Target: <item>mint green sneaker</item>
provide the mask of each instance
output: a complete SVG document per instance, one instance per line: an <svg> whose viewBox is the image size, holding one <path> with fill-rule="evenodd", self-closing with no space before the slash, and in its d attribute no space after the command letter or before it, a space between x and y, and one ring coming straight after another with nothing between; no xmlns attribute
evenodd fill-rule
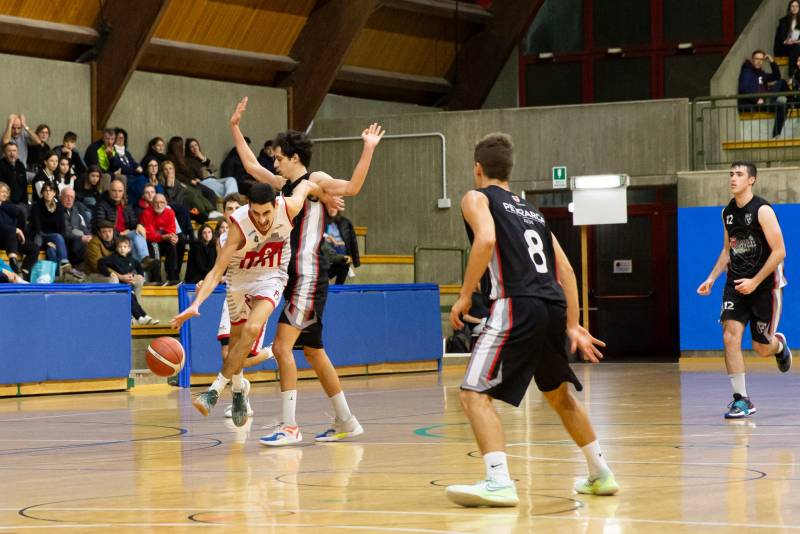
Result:
<svg viewBox="0 0 800 534"><path fill-rule="evenodd" d="M574 490L580 494L584 494L602 496L609 496L614 495L619 491L619 487L612 472L608 471L607 473L593 479L589 477L576 481L574 485Z"/></svg>
<svg viewBox="0 0 800 534"><path fill-rule="evenodd" d="M453 502L461 506L468 507L488 506L489 507L513 507L518 505L519 501L517 494L516 488L513 482L509 485L500 485L491 479L476 482L476 484L470 485L452 485L447 487L446 492L446 496Z"/></svg>
<svg viewBox="0 0 800 534"><path fill-rule="evenodd" d="M208 416L210 410L217 402L219 395L216 390L211 389L197 395L193 400L192 403L197 410L204 416Z"/></svg>

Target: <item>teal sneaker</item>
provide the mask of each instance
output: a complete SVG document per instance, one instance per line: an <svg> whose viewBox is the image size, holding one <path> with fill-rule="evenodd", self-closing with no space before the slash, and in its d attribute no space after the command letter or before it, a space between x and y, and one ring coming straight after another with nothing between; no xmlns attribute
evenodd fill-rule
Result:
<svg viewBox="0 0 800 534"><path fill-rule="evenodd" d="M589 477L576 481L574 485L574 489L577 493L582 494L602 496L609 496L614 495L619 491L619 487L612 472L609 471L604 474L594 478Z"/></svg>
<svg viewBox="0 0 800 534"><path fill-rule="evenodd" d="M514 483L507 485L501 485L491 479L476 482L476 484L470 485L451 485L446 488L446 496L454 503L466 507L476 507L480 506L495 507L514 507L518 505L519 501Z"/></svg>
<svg viewBox="0 0 800 534"><path fill-rule="evenodd" d="M211 389L197 395L193 400L192 403L197 410L204 416L208 416L211 409L217 402L219 395L216 390Z"/></svg>
<svg viewBox="0 0 800 534"><path fill-rule="evenodd" d="M244 391L233 391L232 394L233 403L232 401L231 417L235 426L240 427L244 426L248 419L248 405L247 398Z"/></svg>
<svg viewBox="0 0 800 534"><path fill-rule="evenodd" d="M756 413L756 408L749 398L750 397L744 397L740 394L734 392L733 399L734 399L728 406L728 412L723 416L727 419L739 419L751 416Z"/></svg>
<svg viewBox="0 0 800 534"><path fill-rule="evenodd" d="M776 332L774 335L782 343L783 347L782 352L775 354L776 362L779 369L782 373L784 373L790 370L792 362L792 354L785 337L784 334Z"/></svg>

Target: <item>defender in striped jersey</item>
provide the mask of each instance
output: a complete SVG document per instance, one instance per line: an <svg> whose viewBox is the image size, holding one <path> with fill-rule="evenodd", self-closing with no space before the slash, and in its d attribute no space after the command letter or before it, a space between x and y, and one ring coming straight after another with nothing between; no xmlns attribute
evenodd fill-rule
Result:
<svg viewBox="0 0 800 534"><path fill-rule="evenodd" d="M231 347L218 376L207 391L202 393L192 401L194 405L205 417L216 403L220 394L230 381L233 394L232 419L235 425L241 427L247 423L247 402L242 370L245 359L279 300L286 283L290 249L289 238L292 228L292 220L300 210L309 192L322 194L322 189L309 182L297 188L291 197L276 196L275 191L267 185L257 184L250 189L250 205L239 207L231 216L227 239L218 256L212 269L206 276L191 305L171 320L172 327L179 328L187 320L199 315L199 307L213 291L226 272L227 292L226 300L231 320Z"/></svg>
<svg viewBox="0 0 800 534"><path fill-rule="evenodd" d="M280 373L282 404L282 422L269 434L261 438L260 442L267 446L280 446L298 443L303 439L295 418L297 371L292 348L302 348L306 359L311 364L332 404L336 414L331 427L314 437L318 441L336 441L362 434L363 429L349 409L336 371L324 349L322 338L323 314L328 288L327 265L320 249L323 238L325 210L322 204L309 198L297 216L291 238L292 256L288 269L289 278L284 296L285 302L273 346ZM321 171L310 172L307 167L310 163L312 142L303 132L289 131L278 135L274 143L276 175L260 165L239 130L239 123L247 105L246 96L239 104L231 117L230 126L238 153L248 173L256 179L288 194L308 181L319 185L327 194L338 196L354 196L360 191L366 178L374 151L384 134L379 124L372 124L362 132L363 151L349 181L336 179Z"/></svg>
<svg viewBox="0 0 800 534"><path fill-rule="evenodd" d="M745 369L741 346L745 326L749 323L753 349L762 357L774 356L780 372L786 372L791 368L792 355L784 335L776 331L780 320L782 297L782 288L787 284L783 274L783 263L786 253L781 229L774 211L767 201L753 194L752 188L757 178L757 169L751 162L737 161L731 165L729 185L733 198L723 210L724 246L708 278L698 287L697 293L703 296L710 295L714 282L721 273L727 270L720 320L723 324L726 368L733 388L733 397L724 416L727 420L749 417L757 412L747 393L745 379Z"/></svg>
<svg viewBox="0 0 800 534"><path fill-rule="evenodd" d="M462 506L517 506L518 500L515 485L509 474L502 424L492 404L492 399L498 399L518 407L533 379L587 459L589 476L573 485L576 492L597 495L614 495L619 488L604 458L586 411L567 387L570 382L579 390L583 388L569 365L565 348L569 339L572 352L579 351L585 360L597 362L603 357L595 345L605 346L578 324L578 294L575 276L567 258L540 212L529 203L511 192L508 183L513 165L513 146L510 136L499 132L487 136L475 146L474 161L475 189L464 196L461 207L472 246L459 298L451 309L450 320L456 330L463 327L461 316L469 310L472 290L487 270L491 285L490 297L493 302L487 323L474 347L461 388L460 400L482 453L486 469L486 479L474 485L449 485L446 492L448 499Z"/></svg>

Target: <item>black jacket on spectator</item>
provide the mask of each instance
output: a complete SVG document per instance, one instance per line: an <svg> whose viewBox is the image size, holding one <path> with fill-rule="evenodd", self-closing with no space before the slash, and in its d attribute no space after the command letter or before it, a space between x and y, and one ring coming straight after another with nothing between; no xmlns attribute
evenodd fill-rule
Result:
<svg viewBox="0 0 800 534"><path fill-rule="evenodd" d="M96 233L99 229L98 225L101 220L108 220L116 225L117 215L117 206L110 198L107 191L102 194L101 198L95 206L92 215L92 232ZM125 219L125 227L130 230L135 230L138 220L134 211L129 205L123 205L123 212Z"/></svg>
<svg viewBox="0 0 800 534"><path fill-rule="evenodd" d="M96 141L95 141L88 146L85 152L83 157L84 161L87 166L94 165L99 165L97 153L98 149L103 145L103 140L102 138Z"/></svg>
<svg viewBox="0 0 800 534"><path fill-rule="evenodd" d="M786 15L780 19L779 18L778 26L775 33L773 50L775 56L789 56L788 46L783 42L790 37L791 23L791 16Z"/></svg>
<svg viewBox="0 0 800 534"><path fill-rule="evenodd" d="M214 265L217 255L214 239L206 245L199 241L191 242L185 277L185 283L196 283L204 278Z"/></svg>
<svg viewBox="0 0 800 534"><path fill-rule="evenodd" d="M153 160L157 161L160 167L161 163L167 159L166 155L150 150L149 150L142 159L140 164L144 171L146 170L148 163Z"/></svg>
<svg viewBox="0 0 800 534"><path fill-rule="evenodd" d="M772 74L768 74L762 69L757 69L750 60L746 60L741 67L738 83L738 94L744 94L765 93L769 92L768 84L781 79L779 67L775 63L771 63ZM747 110L752 106L757 105L757 98L739 98L739 111Z"/></svg>
<svg viewBox="0 0 800 534"><path fill-rule="evenodd" d="M77 179L74 189L76 196L76 200L83 203L85 206L92 207L98 204L102 197L102 193L99 189L86 189L85 186L88 179L85 174ZM85 201L86 197L94 199L92 201Z"/></svg>
<svg viewBox="0 0 800 534"><path fill-rule="evenodd" d="M71 155L70 161L72 170L76 176L81 177L85 175L87 171L87 167L80 155L79 150L78 152L77 148L72 150ZM55 149L56 154L60 157L62 156L63 145L58 145Z"/></svg>
<svg viewBox="0 0 800 534"><path fill-rule="evenodd" d="M43 165L44 156L51 150L50 146L46 143L40 145L33 144L28 146L27 164L28 168L35 169L34 172L39 170Z"/></svg>
<svg viewBox="0 0 800 534"><path fill-rule="evenodd" d="M348 219L344 217L338 217L338 219L332 219L326 215L326 226L331 222L335 223L339 229L343 241L347 250L347 254L351 256L352 264L353 267L360 267L360 258L356 234L352 222Z"/></svg>
<svg viewBox="0 0 800 534"><path fill-rule="evenodd" d="M5 157L0 158L0 180L6 183L10 189L10 196L9 201L14 204L27 203L28 199L27 192L27 178L25 165L18 159L13 167Z"/></svg>
<svg viewBox="0 0 800 534"><path fill-rule="evenodd" d="M130 253L126 256L121 256L116 251L110 255L99 260L98 265L100 273L105 276L110 276L110 269L119 274L143 274L142 266L138 261L134 259Z"/></svg>
<svg viewBox="0 0 800 534"><path fill-rule="evenodd" d="M32 182L32 202L36 202L41 198L37 191L37 184L41 183L41 187L46 183L48 183L55 187L58 192L58 188L59 189L57 180L55 174L51 177L47 176L43 170L39 169L34 178Z"/></svg>
<svg viewBox="0 0 800 534"><path fill-rule="evenodd" d="M33 204L31 209L30 226L30 230L31 236L35 238L38 234L57 233L65 236L65 217L63 207L60 203L56 202L56 206L55 211L51 212L47 209L43 200L39 200Z"/></svg>
<svg viewBox="0 0 800 534"><path fill-rule="evenodd" d="M139 164L133 157L130 152L126 149L123 157L116 153L113 160L112 168L121 169L122 174L127 175L136 175L140 174L136 170Z"/></svg>
<svg viewBox="0 0 800 534"><path fill-rule="evenodd" d="M238 181L249 177L241 160L235 147L227 154L221 165L220 174L220 178L233 177Z"/></svg>

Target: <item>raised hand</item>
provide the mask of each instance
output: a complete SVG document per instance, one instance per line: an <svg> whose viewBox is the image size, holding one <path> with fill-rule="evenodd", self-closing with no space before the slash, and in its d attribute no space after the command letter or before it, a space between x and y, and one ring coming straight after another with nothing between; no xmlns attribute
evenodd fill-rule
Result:
<svg viewBox="0 0 800 534"><path fill-rule="evenodd" d="M372 123L368 128L363 130L361 136L364 142L365 146L373 148L378 145L382 138L385 132L378 123Z"/></svg>
<svg viewBox="0 0 800 534"><path fill-rule="evenodd" d="M248 97L246 95L237 105L232 115L231 115L229 123L233 126L238 126L241 120L243 114L246 110L247 105L248 101Z"/></svg>

